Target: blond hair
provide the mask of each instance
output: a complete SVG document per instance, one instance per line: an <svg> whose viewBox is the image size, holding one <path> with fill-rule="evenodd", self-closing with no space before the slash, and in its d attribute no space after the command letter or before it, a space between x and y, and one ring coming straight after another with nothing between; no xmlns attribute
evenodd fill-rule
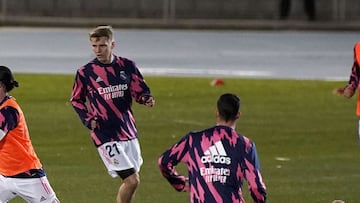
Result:
<svg viewBox="0 0 360 203"><path fill-rule="evenodd" d="M114 40L113 37L113 28L111 26L107 25L103 26L99 26L94 29L89 33L89 37L90 39L93 38L97 38L97 39L101 37L105 37L112 41Z"/></svg>

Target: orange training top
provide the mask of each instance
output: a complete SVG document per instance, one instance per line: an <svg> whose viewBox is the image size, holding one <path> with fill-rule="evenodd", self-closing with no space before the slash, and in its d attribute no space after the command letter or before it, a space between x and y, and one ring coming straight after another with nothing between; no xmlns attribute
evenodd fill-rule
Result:
<svg viewBox="0 0 360 203"><path fill-rule="evenodd" d="M356 69L360 68L360 42L359 42L355 44L354 49L354 64L353 69ZM356 111L356 115L359 116L360 116L360 92L358 91L357 106ZM353 73L354 74L355 74L354 72L358 72L360 70L353 70ZM360 85L360 81L358 84L358 88L359 90ZM358 77L357 79L359 79Z"/></svg>
<svg viewBox="0 0 360 203"><path fill-rule="evenodd" d="M14 98L9 98L0 106L0 110L1 109L7 106L15 108L19 113L19 120L17 126L9 131L7 133L4 138L0 142L0 174L6 176L12 176L21 173L25 172L31 169L40 169L42 166L39 159L36 154L34 150L30 139L29 134L24 115L21 109L17 103Z"/></svg>

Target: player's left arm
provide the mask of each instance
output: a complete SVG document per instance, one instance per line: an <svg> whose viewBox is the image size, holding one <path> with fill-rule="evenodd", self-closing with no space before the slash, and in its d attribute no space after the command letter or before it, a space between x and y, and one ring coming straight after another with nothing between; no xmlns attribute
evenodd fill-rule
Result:
<svg viewBox="0 0 360 203"><path fill-rule="evenodd" d="M262 203L266 202L266 187L262 179L262 176L260 172L260 166L256 148L255 144L252 142L250 142L250 145L246 151L245 162L245 174L244 172L245 178L249 185L249 189L254 202L258 203Z"/></svg>
<svg viewBox="0 0 360 203"><path fill-rule="evenodd" d="M151 93L150 89L142 75L138 68L136 66L134 62L131 62L131 64L133 68L133 72L131 76L131 94L134 99L135 97L135 101L141 104L151 107L155 105L155 100Z"/></svg>

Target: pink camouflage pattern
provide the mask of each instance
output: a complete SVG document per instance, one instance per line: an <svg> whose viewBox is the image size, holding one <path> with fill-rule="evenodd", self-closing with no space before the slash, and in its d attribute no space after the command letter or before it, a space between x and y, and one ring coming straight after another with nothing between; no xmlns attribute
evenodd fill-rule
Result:
<svg viewBox="0 0 360 203"><path fill-rule="evenodd" d="M106 142L117 141L125 141L134 139L138 137L135 121L131 107L133 98L138 103L142 104L142 98L151 94L149 88L140 72L133 61L115 55L112 64L103 64L96 59L93 60L84 66L79 68L76 74L70 101L81 120L84 125L90 129L90 120L97 118L98 127L90 131L91 137L95 145L99 146Z"/></svg>
<svg viewBox="0 0 360 203"><path fill-rule="evenodd" d="M171 147L160 156L158 160L158 164L163 175L177 191L183 191L186 184L186 177L177 173L175 166L181 162L187 164L190 193L190 203L226 203L231 202L236 203L244 203L245 201L242 195L242 184L245 179L249 186L249 191L255 203L262 203L266 202L266 188L261 176L259 162L255 145L251 140L246 137L241 135L231 128L224 126L216 126L199 132L191 132L185 136L177 143Z"/></svg>

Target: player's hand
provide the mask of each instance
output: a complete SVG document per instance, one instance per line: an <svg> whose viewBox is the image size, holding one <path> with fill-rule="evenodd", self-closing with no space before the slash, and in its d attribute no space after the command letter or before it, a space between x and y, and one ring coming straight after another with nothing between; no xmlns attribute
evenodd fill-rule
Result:
<svg viewBox="0 0 360 203"><path fill-rule="evenodd" d="M147 106L151 107L155 105L155 100L152 96L148 95L142 97L142 101L145 106Z"/></svg>
<svg viewBox="0 0 360 203"><path fill-rule="evenodd" d="M188 178L186 178L185 183L185 185L182 191L183 192L188 192L190 189L189 185L189 181Z"/></svg>
<svg viewBox="0 0 360 203"><path fill-rule="evenodd" d="M355 89L351 86L353 85L349 85L345 87L344 90L343 95L348 98L350 98L354 95L355 91Z"/></svg>
<svg viewBox="0 0 360 203"><path fill-rule="evenodd" d="M344 88L338 88L334 90L334 93L340 95L341 95L347 98L351 98L354 94L355 92L355 88L352 87L352 85L348 85Z"/></svg>
<svg viewBox="0 0 360 203"><path fill-rule="evenodd" d="M91 130L93 130L98 127L97 117L93 118L95 119L91 119L90 124Z"/></svg>

